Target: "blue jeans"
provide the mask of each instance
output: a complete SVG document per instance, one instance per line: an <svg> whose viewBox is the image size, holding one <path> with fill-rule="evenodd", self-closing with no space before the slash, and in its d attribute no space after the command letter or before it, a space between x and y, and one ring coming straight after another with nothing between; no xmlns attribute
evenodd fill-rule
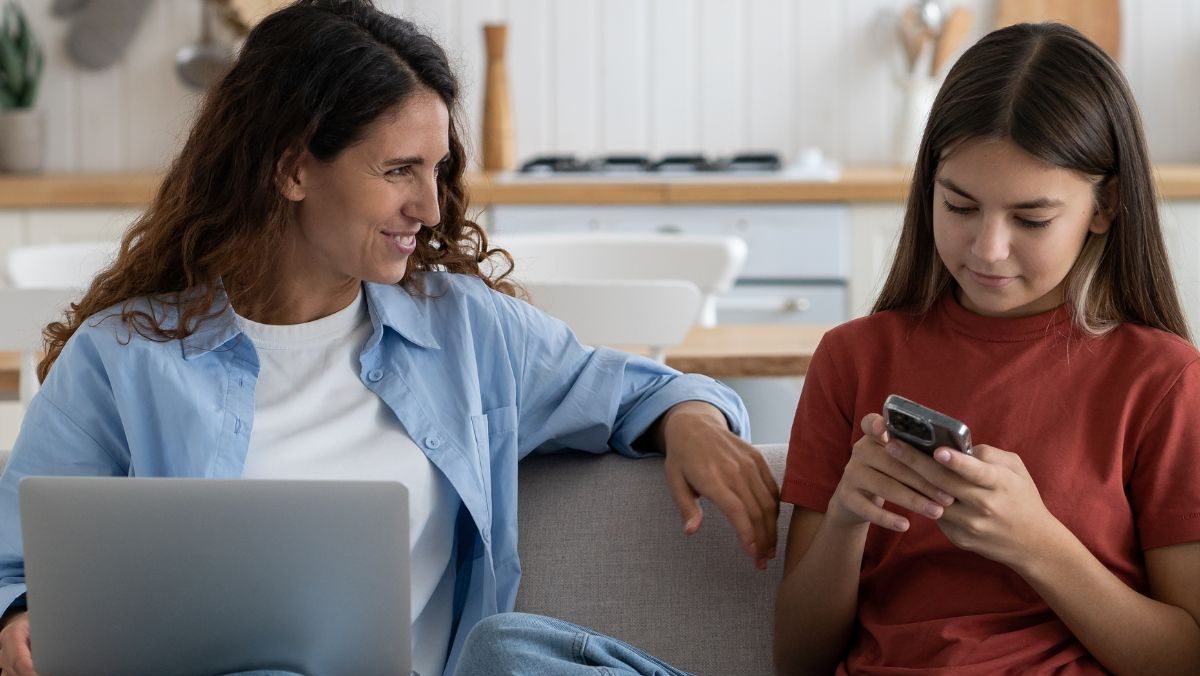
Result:
<svg viewBox="0 0 1200 676"><path fill-rule="evenodd" d="M684 672L676 669L626 643L561 620L523 613L504 613L486 618L473 628L466 641L455 672L459 676L612 676L634 674L641 676L689 676Z"/></svg>

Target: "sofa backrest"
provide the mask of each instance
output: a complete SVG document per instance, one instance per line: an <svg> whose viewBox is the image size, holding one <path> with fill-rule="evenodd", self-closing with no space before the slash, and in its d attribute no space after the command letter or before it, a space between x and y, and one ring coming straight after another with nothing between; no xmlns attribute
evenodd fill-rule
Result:
<svg viewBox="0 0 1200 676"><path fill-rule="evenodd" d="M661 457L634 460L616 455L561 454L527 458L521 465L519 495L519 547L523 572L516 610L561 618L628 642L681 669L700 675L749 675L773 673L771 656L774 598L781 575L790 505L783 505L779 519L778 556L765 571L758 571L737 543L734 531L714 504L706 502L702 527L694 536L685 536L679 514L667 491ZM780 481L786 458L786 445L759 446Z"/></svg>
<svg viewBox="0 0 1200 676"><path fill-rule="evenodd" d="M532 457L520 464L519 547L523 571L516 610L558 617L627 641L677 667L699 675L767 675L773 673L771 659L774 596L780 579L791 506L783 504L779 518L778 555L766 571L757 571L737 544L732 528L712 503L704 502L705 516L701 529L693 536L684 535L678 511L667 493L661 457L633 460L616 455L563 454ZM786 456L786 445L759 446L777 479L781 482ZM0 450L0 471L7 460L8 451Z"/></svg>

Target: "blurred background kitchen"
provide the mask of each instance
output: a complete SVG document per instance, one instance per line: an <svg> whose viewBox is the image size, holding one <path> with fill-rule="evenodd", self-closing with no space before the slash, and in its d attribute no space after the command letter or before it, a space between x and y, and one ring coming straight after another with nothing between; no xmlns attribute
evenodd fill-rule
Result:
<svg viewBox="0 0 1200 676"><path fill-rule="evenodd" d="M1177 273L1193 326L1200 322L1200 0L940 0L377 0L377 5L426 26L449 50L465 89L463 115L476 168L482 169L485 125L493 148L488 167L471 178L478 215L495 233L660 233L739 238L746 243L730 288L720 290L714 313L674 353L681 363L734 383L750 404L758 442L784 441L805 366L821 328L865 313L889 259L907 186L906 172L930 97L955 56L985 32L1015 20L1055 16L1075 22L1119 59L1140 102L1160 183ZM0 175L0 258L24 246L115 240L151 195L159 174L180 145L208 75L236 48L240 29L269 8L271 0L18 0L44 52L44 67L34 106L43 128L35 164ZM0 414L0 448L11 445L18 417L15 347L0 342ZM483 27L503 24L502 55L493 54L491 83ZM495 99L487 126L484 117L485 88Z"/></svg>

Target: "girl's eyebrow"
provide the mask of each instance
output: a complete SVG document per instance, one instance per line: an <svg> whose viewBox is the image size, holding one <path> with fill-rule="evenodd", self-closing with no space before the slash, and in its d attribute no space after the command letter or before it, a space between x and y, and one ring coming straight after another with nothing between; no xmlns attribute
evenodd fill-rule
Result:
<svg viewBox="0 0 1200 676"><path fill-rule="evenodd" d="M1005 208L1012 210L1052 208L1064 206L1064 201L1045 197L1041 197L1009 205ZM950 180L945 178L939 177L935 181L945 188L960 195L969 200L979 202L976 198Z"/></svg>

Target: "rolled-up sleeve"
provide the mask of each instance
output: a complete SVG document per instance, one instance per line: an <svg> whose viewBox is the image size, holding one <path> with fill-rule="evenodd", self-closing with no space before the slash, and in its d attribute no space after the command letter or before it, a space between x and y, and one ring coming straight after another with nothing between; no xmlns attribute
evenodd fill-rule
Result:
<svg viewBox="0 0 1200 676"><path fill-rule="evenodd" d="M726 386L704 375L681 373L665 365L643 357L608 348L582 345L564 323L517 299L496 294L498 309L516 371L520 454L568 449L596 452L614 450L633 457L646 454L633 445L670 407L685 401L705 401L723 412L731 430L748 440L750 433L747 413L739 397Z"/></svg>

